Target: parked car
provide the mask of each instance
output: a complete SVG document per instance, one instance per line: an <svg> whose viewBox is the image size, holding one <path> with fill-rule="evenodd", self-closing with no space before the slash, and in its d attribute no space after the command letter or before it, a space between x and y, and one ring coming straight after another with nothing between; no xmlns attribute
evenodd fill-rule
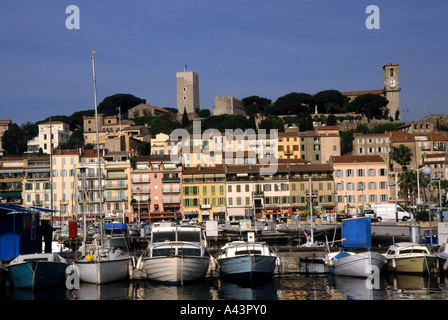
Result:
<svg viewBox="0 0 448 320"><path fill-rule="evenodd" d="M341 222L342 220L352 218L352 216L348 213L338 213L337 216L337 222Z"/></svg>
<svg viewBox="0 0 448 320"><path fill-rule="evenodd" d="M367 217L371 217L372 222L373 221L376 221L376 214L374 210L370 209L365 209L363 212L362 216Z"/></svg>

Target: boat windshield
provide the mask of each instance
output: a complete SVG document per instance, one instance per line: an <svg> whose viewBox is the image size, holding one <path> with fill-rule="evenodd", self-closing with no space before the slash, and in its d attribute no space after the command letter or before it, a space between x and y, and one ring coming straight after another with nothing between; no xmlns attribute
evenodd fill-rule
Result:
<svg viewBox="0 0 448 320"><path fill-rule="evenodd" d="M178 247L180 248L171 247L173 248L165 248L155 249L151 252L153 257L160 256L201 256L201 249L197 248L184 248Z"/></svg>
<svg viewBox="0 0 448 320"><path fill-rule="evenodd" d="M176 233L172 231L162 231L158 232L154 232L152 236L152 242L154 243L158 242L173 241L198 242L202 241L201 240L201 237L200 232L178 232L177 239L176 238Z"/></svg>

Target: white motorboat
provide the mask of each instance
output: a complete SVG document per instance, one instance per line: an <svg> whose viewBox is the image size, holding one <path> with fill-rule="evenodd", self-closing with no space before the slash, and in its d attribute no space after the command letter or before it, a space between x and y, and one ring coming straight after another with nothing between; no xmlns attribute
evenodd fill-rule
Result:
<svg viewBox="0 0 448 320"><path fill-rule="evenodd" d="M28 254L20 255L11 261L7 267L15 288L30 288L34 289L44 287L64 286L66 277L65 274L68 264L66 259L55 253L37 253L33 254Z"/></svg>
<svg viewBox="0 0 448 320"><path fill-rule="evenodd" d="M401 242L390 246L388 250L384 255L387 261L387 270L391 272L413 274L429 274L433 272L437 262L437 256L431 252L427 246L409 242Z"/></svg>
<svg viewBox="0 0 448 320"><path fill-rule="evenodd" d="M97 284L103 284L125 279L129 277L129 256L119 249L106 247L97 246L92 253L88 254L82 259L76 261L75 264L79 269L80 280L85 282Z"/></svg>
<svg viewBox="0 0 448 320"><path fill-rule="evenodd" d="M263 278L272 276L275 270L277 257L276 253L272 250L268 244L264 242L238 241L234 241L224 245L220 250L217 259L221 275L225 277L244 280L255 280L259 278Z"/></svg>
<svg viewBox="0 0 448 320"><path fill-rule="evenodd" d="M447 272L448 270L448 239L447 241L441 244L438 251L437 251L436 255L438 259L438 262L442 272Z"/></svg>
<svg viewBox="0 0 448 320"><path fill-rule="evenodd" d="M328 253L326 259L330 272L335 275L348 276L367 278L377 271L378 275L382 270L386 262L385 257L381 254L369 251L357 253L348 251L341 251L337 252Z"/></svg>
<svg viewBox="0 0 448 320"><path fill-rule="evenodd" d="M149 280L160 282L167 284L179 285L200 279L205 277L210 263L210 255L202 240L202 230L198 227L169 227L154 227L151 231L151 241L142 258L145 272Z"/></svg>

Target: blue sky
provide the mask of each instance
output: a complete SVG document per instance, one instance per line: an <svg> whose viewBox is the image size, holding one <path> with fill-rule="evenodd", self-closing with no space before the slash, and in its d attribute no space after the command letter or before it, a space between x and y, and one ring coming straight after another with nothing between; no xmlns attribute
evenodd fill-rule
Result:
<svg viewBox="0 0 448 320"><path fill-rule="evenodd" d="M446 92L448 85L448 18L448 3L443 1L311 0L218 0L135 0L131 1L117 0L52 0L42 1L20 0L1 0L0 6L0 119L10 119L19 124L39 121L51 115L70 115L76 111L90 109L94 107L90 51L96 50L95 58L98 94L98 102L115 93L128 93L147 100L151 105L176 108L176 72L183 71L185 62L189 70L199 73L201 109L213 109L215 96L234 96L241 99L253 95L257 95L274 100L291 92L314 93L329 89L344 91L378 89L383 87L383 65L392 62L399 64L400 104L402 110L409 109L407 120L423 119L428 113L447 113ZM380 30L370 30L365 27L367 5L374 4L380 9ZM65 23L69 15L65 12L68 5L77 5L80 11L80 29L68 30Z"/></svg>

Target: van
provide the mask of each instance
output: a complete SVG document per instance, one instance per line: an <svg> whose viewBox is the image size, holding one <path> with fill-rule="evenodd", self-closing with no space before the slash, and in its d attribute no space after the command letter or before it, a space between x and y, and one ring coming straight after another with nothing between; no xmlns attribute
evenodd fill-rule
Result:
<svg viewBox="0 0 448 320"><path fill-rule="evenodd" d="M396 221L396 215L395 208L397 208L398 216L398 220L405 221L410 220L412 217L410 213L403 209L400 205L390 204L372 204L371 207L375 212L376 214L376 221L380 222L383 221Z"/></svg>

